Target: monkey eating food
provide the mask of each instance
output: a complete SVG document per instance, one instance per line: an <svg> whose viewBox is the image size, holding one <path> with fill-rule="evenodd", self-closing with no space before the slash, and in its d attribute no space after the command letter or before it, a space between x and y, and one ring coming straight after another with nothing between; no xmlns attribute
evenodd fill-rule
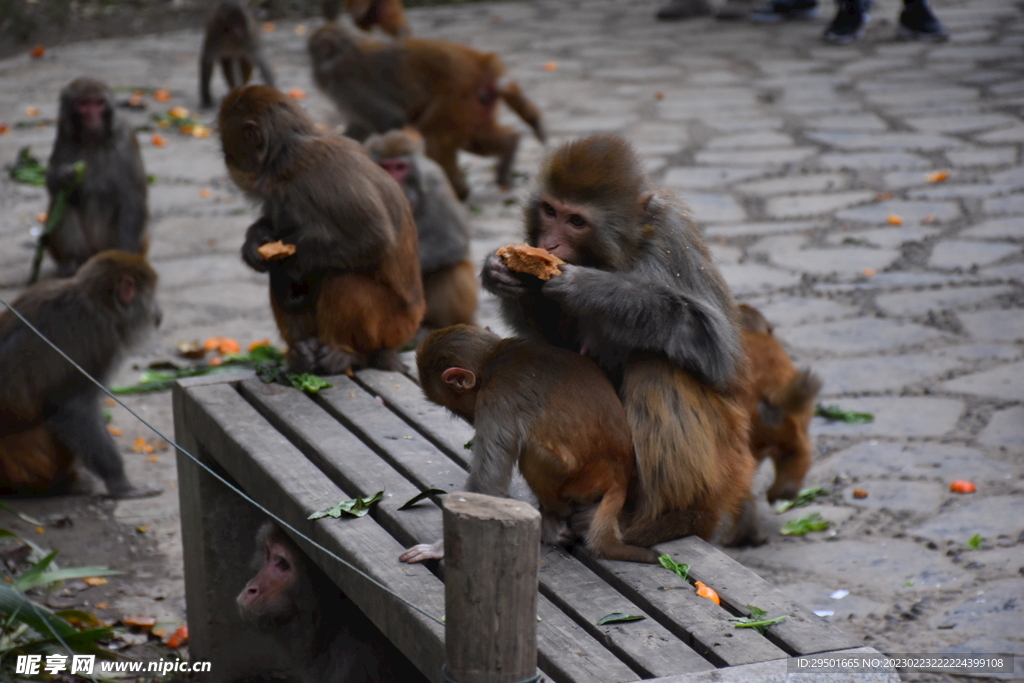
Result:
<svg viewBox="0 0 1024 683"><path fill-rule="evenodd" d="M623 542L619 521L635 468L626 414L611 384L595 364L578 354L527 339L503 339L489 331L462 325L431 332L419 349L417 363L425 396L475 425L476 433L472 442L473 460L465 487L467 491L505 497L516 465L537 497L542 515L542 541L549 543L567 543L574 537L567 520L576 512L588 519L587 527L581 530L588 549L597 557L651 563L658 561L656 552ZM399 559L414 562L443 557L443 541L411 547Z"/></svg>

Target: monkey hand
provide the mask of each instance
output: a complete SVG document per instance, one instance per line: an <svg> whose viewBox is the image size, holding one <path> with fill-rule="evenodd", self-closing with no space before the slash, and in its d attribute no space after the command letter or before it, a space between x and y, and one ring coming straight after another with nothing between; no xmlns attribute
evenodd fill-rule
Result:
<svg viewBox="0 0 1024 683"><path fill-rule="evenodd" d="M342 349L324 344L318 338L309 338L296 343L288 350L288 362L289 370L298 373L314 373L328 375L347 373L356 363L358 357Z"/></svg>
<svg viewBox="0 0 1024 683"><path fill-rule="evenodd" d="M275 241L274 227L270 220L264 217L252 224L248 229L241 253L243 260L252 268L258 272L266 272L272 262L265 259L261 256L258 250L264 244ZM282 264L287 258L272 263Z"/></svg>
<svg viewBox="0 0 1024 683"><path fill-rule="evenodd" d="M591 269L566 263L558 265L563 273L552 277L542 284L542 293L557 301L578 291L584 284L580 281L587 277L587 271Z"/></svg>
<svg viewBox="0 0 1024 683"><path fill-rule="evenodd" d="M408 563L417 563L429 560L439 560L444 558L443 539L431 544L419 544L405 551L399 558L400 561Z"/></svg>
<svg viewBox="0 0 1024 683"><path fill-rule="evenodd" d="M508 298L517 298L529 292L528 277L539 283L541 282L538 278L513 271L507 266L503 258L493 251L486 259L481 274L483 286L496 295Z"/></svg>
<svg viewBox="0 0 1024 683"><path fill-rule="evenodd" d="M62 189L74 189L81 181L84 162L80 161L79 162L59 164L53 171L51 175L57 186Z"/></svg>

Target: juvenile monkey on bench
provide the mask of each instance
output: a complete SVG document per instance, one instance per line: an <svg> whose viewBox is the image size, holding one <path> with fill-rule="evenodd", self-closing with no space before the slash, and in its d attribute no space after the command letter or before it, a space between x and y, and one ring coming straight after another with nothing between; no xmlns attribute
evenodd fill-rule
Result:
<svg viewBox="0 0 1024 683"><path fill-rule="evenodd" d="M465 490L505 497L516 464L537 497L542 515L542 541L560 545L574 540L567 520L576 512L585 511L591 522L583 535L588 548L597 557L651 563L658 562L655 551L624 543L618 522L635 468L626 414L610 382L593 362L578 354L533 340L503 339L488 330L461 325L431 332L418 351L418 370L426 397L472 423L476 429L472 447L473 459ZM415 546L400 556L401 561L412 562L443 558L443 541Z"/></svg>

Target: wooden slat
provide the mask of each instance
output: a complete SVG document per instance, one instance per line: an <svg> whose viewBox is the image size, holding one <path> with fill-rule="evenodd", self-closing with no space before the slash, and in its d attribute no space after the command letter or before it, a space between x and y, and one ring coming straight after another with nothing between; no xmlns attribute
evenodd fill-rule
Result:
<svg viewBox="0 0 1024 683"><path fill-rule="evenodd" d="M631 622L598 626L597 621L613 612L648 617L644 611L615 590L563 549L544 544L541 550L540 578L544 594L589 632L643 676L652 677L714 669L714 666L652 618Z"/></svg>
<svg viewBox="0 0 1024 683"><path fill-rule="evenodd" d="M334 388L319 391L317 402L361 438L420 489L439 488L448 491L461 490L465 481L466 472L446 454L416 434L411 427L345 376L330 377ZM543 621L538 626L540 668L555 681L607 683L638 680L639 676L546 598L541 596L537 610ZM416 539L417 542L432 542L441 538L442 529L440 523L430 535ZM389 373L389 377L398 378L397 374Z"/></svg>
<svg viewBox="0 0 1024 683"><path fill-rule="evenodd" d="M420 386L406 376L370 368L357 373L357 380L373 393L382 398L405 419L414 424L427 438L446 451L465 467L468 463L470 452L464 448L465 444L472 439L475 432L472 426L455 416L444 408L429 401L424 397Z"/></svg>
<svg viewBox="0 0 1024 683"><path fill-rule="evenodd" d="M770 617L786 615L786 620L771 627L765 635L793 656L856 647L854 639L826 621L818 617L750 570L729 557L698 537L692 536L663 544L658 548L673 555L677 560L691 565L690 578L700 580L714 589L725 604L741 614L749 614L746 605L753 605L767 611Z"/></svg>
<svg viewBox="0 0 1024 683"><path fill-rule="evenodd" d="M418 494L421 490L382 459L361 440L301 391L294 388L265 384L255 379L240 383L239 391L272 425L292 442L321 470L340 487L355 496L367 497L383 489L386 498L369 513L401 544L407 546L436 535L441 527L441 509L427 501L401 512L396 509ZM377 402L360 390L361 400Z"/></svg>
<svg viewBox="0 0 1024 683"><path fill-rule="evenodd" d="M712 672L702 672L670 676L651 680L646 683L786 683L790 681L812 681L832 683L899 683L901 679L896 671L880 671L876 673L836 673L822 674L807 673L794 677L788 670L788 660L772 660L716 670ZM872 648L860 648L823 653L822 656L841 657L853 655L869 655L883 658L887 657Z"/></svg>
<svg viewBox="0 0 1024 683"><path fill-rule="evenodd" d="M395 559L404 548L370 517L353 520L324 519L313 522L306 519L310 513L351 496L333 483L246 402L230 384L194 387L183 393L182 418L204 449L215 457L245 491L296 528L396 594L438 618L444 613L444 585L423 566L400 565ZM410 608L388 592L299 539L296 539L307 553L409 659L431 680L441 683L440 669L444 661L443 626Z"/></svg>
<svg viewBox="0 0 1024 683"><path fill-rule="evenodd" d="M786 657L786 653L752 629L737 629L729 619L731 614L708 599L696 595L694 588L669 570L655 566L619 561L594 559L582 549L575 554L601 577L698 652L719 666L732 666ZM660 545L656 550L660 553L664 552Z"/></svg>

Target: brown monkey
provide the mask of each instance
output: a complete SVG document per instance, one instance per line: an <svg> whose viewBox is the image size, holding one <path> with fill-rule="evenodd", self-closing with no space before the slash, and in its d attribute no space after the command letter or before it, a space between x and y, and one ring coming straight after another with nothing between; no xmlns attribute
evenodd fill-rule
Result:
<svg viewBox="0 0 1024 683"><path fill-rule="evenodd" d="M291 680L303 683L419 683L427 680L386 638L376 627L293 542L279 527L268 521L258 531L253 565L257 572L237 596L238 611L243 621L259 631L273 635L291 656L291 661L282 663L281 671Z"/></svg>
<svg viewBox="0 0 1024 683"><path fill-rule="evenodd" d="M474 424L473 461L465 490L505 497L516 464L538 499L543 518L542 539L549 544L572 541L567 519L580 508L588 508L591 519L584 535L587 546L596 557L656 564L658 553L623 542L619 522L635 466L626 415L612 385L595 364L578 354L527 339L502 339L488 330L462 325L431 332L418 351L417 364L425 396ZM443 557L443 541L415 546L400 557L402 561L415 562Z"/></svg>
<svg viewBox="0 0 1024 683"><path fill-rule="evenodd" d="M770 456L775 464L775 480L767 492L769 502L796 498L811 463L813 454L808 429L814 411L815 399L821 387L821 380L809 369L798 370L773 333L772 327L758 310L743 303L739 306L742 337L751 379L745 397L745 405L751 419L750 440L751 453L759 463Z"/></svg>
<svg viewBox="0 0 1024 683"><path fill-rule="evenodd" d="M382 132L409 125L423 134L427 156L441 165L460 199L465 199L470 189L457 164L457 151L462 149L478 155L498 157L497 183L505 188L511 185L511 172L520 136L514 129L498 124L498 100L504 100L530 127L542 142L545 138L539 111L534 104L525 98L514 81L500 82L505 68L497 54L480 52L457 44L434 40L404 39L389 44L369 39L353 37L337 23L328 23L312 34L308 42L315 83L333 100L347 120L346 135L362 141L372 132Z"/></svg>
<svg viewBox="0 0 1024 683"><path fill-rule="evenodd" d="M288 344L288 363L294 372L340 373L358 365L400 370L403 366L394 350L415 336L425 308L419 265L416 229L408 203L397 183L369 157L360 144L339 136L321 135L312 121L290 98L268 86L250 86L232 91L222 103L219 122L226 164L233 181L250 197L262 202L262 217L248 229L242 252L243 259L257 271L270 273L270 301L282 337ZM258 250L261 245L280 240L295 247L295 254L278 260L264 260Z"/></svg>
<svg viewBox="0 0 1024 683"><path fill-rule="evenodd" d="M747 442L749 421L740 399L746 379L735 302L692 221L673 194L655 190L630 145L618 137L598 136L565 144L548 159L540 174L540 186L525 210L527 243L544 248L568 263L549 281L511 271L496 252L487 257L482 274L484 287L499 296L503 317L518 332L594 358L616 385L627 414L639 469L637 511L623 538L641 546L691 533L710 538L723 514L738 519L729 542L738 543L756 535L757 516L747 501L755 465Z"/></svg>
<svg viewBox="0 0 1024 683"><path fill-rule="evenodd" d="M401 0L345 0L344 4L347 12L359 28L368 32L374 25L378 25L387 33L396 38L407 37L410 33ZM342 0L324 0L323 7L323 13L325 18L330 21L336 20L341 12Z"/></svg>
<svg viewBox="0 0 1024 683"><path fill-rule="evenodd" d="M476 270L469 258L470 233L468 220L443 171L436 163L424 155L422 138L414 131L406 129L372 136L364 143L370 156L396 180L403 189L412 209L418 233L420 264L423 280L426 309L423 325L433 329L459 324L473 324L477 302L477 287Z"/></svg>
<svg viewBox="0 0 1024 683"><path fill-rule="evenodd" d="M102 478L111 497L138 497L160 493L134 487L126 477L122 460L103 422L99 390L75 368L54 351L8 309L0 313L0 429L0 494L27 494L64 492L75 480L74 458L78 457L88 470ZM109 375L124 351L160 324L161 313L154 296L157 276L142 256L107 250L87 261L73 278L42 282L31 287L14 301L13 308L100 382Z"/></svg>
<svg viewBox="0 0 1024 683"><path fill-rule="evenodd" d="M62 89L56 140L49 161L46 180L50 198L50 212L62 188L70 190L62 220L48 240L49 253L57 263L59 276L69 277L94 254L110 249L145 254L148 246L146 177L136 136L128 122L122 119L116 109L113 94L105 83L89 78L78 78ZM79 161L85 161L85 170L79 182L74 166Z"/></svg>
<svg viewBox="0 0 1024 683"><path fill-rule="evenodd" d="M261 50L259 29L243 3L237 0L221 0L215 8L207 23L200 61L200 91L201 107L208 108L213 106L210 84L215 64L219 59L223 75L230 89L246 85L250 79L254 64L259 68L264 84L274 87L273 73Z"/></svg>

